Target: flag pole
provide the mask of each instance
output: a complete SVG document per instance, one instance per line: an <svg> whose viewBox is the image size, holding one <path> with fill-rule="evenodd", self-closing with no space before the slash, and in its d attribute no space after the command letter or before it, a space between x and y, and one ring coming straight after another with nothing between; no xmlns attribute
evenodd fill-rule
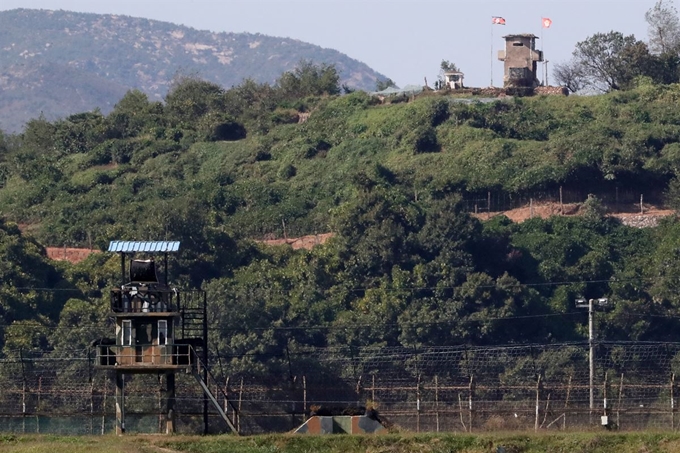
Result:
<svg viewBox="0 0 680 453"><path fill-rule="evenodd" d="M494 34L493 29L494 31L494 25L495 25L493 20L492 18L491 25L491 39L490 68L491 87L493 88L494 85L493 80L493 48L494 50L493 44L494 38Z"/></svg>
<svg viewBox="0 0 680 453"><path fill-rule="evenodd" d="M544 86L548 84L548 70L546 65L545 64L545 53L543 50L543 43L546 41L543 41L543 29L545 28L543 25L543 17L541 17L541 55L543 58L543 62L542 60L543 66L542 77Z"/></svg>

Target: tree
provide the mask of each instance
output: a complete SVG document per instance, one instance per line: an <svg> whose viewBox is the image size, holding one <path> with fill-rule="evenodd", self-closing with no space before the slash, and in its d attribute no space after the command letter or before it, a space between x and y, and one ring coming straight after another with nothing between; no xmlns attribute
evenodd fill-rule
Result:
<svg viewBox="0 0 680 453"><path fill-rule="evenodd" d="M655 83L664 84L677 83L680 76L678 69L680 65L680 57L669 53L658 55L651 54L648 47L644 42L636 40L633 35L625 36L618 32L612 32L605 34L597 34L577 44L573 57L569 62L557 64L554 70L554 75L556 80L573 92L588 88L598 91L624 90L634 88L637 84L637 79L641 77L648 77Z"/></svg>
<svg viewBox="0 0 680 453"><path fill-rule="evenodd" d="M376 85L375 87L376 91L382 91L388 88L392 87L396 87L396 86L395 82L391 80L393 79L388 78L383 80L380 79L376 80Z"/></svg>
<svg viewBox="0 0 680 453"><path fill-rule="evenodd" d="M224 89L217 84L194 77L183 76L174 81L165 99L167 114L177 121L188 125L193 123L200 118L210 112L224 110Z"/></svg>
<svg viewBox="0 0 680 453"><path fill-rule="evenodd" d="M106 321L109 308L105 298L95 303L71 297L65 304L59 316L59 323L48 338L52 347L61 351L74 351L86 349L94 339L103 338L111 335L111 327L106 325Z"/></svg>
<svg viewBox="0 0 680 453"><path fill-rule="evenodd" d="M442 60L440 64L440 71L438 77L437 84L438 85L434 88L443 87L445 83L445 73L450 72L458 72L460 71L456 64L447 60Z"/></svg>
<svg viewBox="0 0 680 453"><path fill-rule="evenodd" d="M140 134L143 129L158 125L162 116L162 104L154 102L150 102L147 95L139 90L135 89L127 92L115 106L113 110L107 117L108 129L108 136L116 138L121 138L134 137Z"/></svg>
<svg viewBox="0 0 680 453"><path fill-rule="evenodd" d="M440 64L440 70L442 73L445 72L459 72L459 69L456 64L447 60L442 60Z"/></svg>
<svg viewBox="0 0 680 453"><path fill-rule="evenodd" d="M677 9L671 4L662 0L658 0L654 7L647 11L645 15L645 19L648 24L649 47L652 53L657 54L661 54L672 53L677 55L680 51L680 20Z"/></svg>
<svg viewBox="0 0 680 453"><path fill-rule="evenodd" d="M315 64L311 61L302 59L294 71L284 73L277 82L280 92L285 99L297 99L309 96L335 95L340 94L339 75L334 65L330 65L325 63L319 65Z"/></svg>
<svg viewBox="0 0 680 453"><path fill-rule="evenodd" d="M621 32L612 31L608 33L598 33L577 44L573 53L575 65L583 76L584 85L597 91L609 91L621 89L624 82L625 73L629 64L623 56L625 49L638 43L634 35L624 36Z"/></svg>
<svg viewBox="0 0 680 453"><path fill-rule="evenodd" d="M554 66L553 73L553 77L559 84L564 86L572 92L576 92L580 91L585 87L586 81L581 67L576 60L573 59L564 63L559 63Z"/></svg>

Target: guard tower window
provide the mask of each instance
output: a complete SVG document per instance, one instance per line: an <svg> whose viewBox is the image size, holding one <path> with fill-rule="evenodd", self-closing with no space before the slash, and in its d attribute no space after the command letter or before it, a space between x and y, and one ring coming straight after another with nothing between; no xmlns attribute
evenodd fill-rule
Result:
<svg viewBox="0 0 680 453"><path fill-rule="evenodd" d="M122 345L127 346L131 346L132 344L132 327L131 320L123 320L122 323Z"/></svg>
<svg viewBox="0 0 680 453"><path fill-rule="evenodd" d="M525 45L521 42L513 42L513 44L512 45L516 47L521 47Z"/></svg>
<svg viewBox="0 0 680 453"><path fill-rule="evenodd" d="M158 323L158 344L161 345L166 345L167 343L167 320L159 320Z"/></svg>

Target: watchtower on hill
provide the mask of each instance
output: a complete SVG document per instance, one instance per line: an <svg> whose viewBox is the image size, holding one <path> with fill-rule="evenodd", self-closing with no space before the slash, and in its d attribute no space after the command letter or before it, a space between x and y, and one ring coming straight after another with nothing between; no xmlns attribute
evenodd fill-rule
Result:
<svg viewBox="0 0 680 453"><path fill-rule="evenodd" d="M502 37L506 40L506 49L498 52L498 59L504 62L504 87L530 87L534 88L540 85L537 75L537 63L543 61L543 52L535 48L538 37L532 34L515 34Z"/></svg>
<svg viewBox="0 0 680 453"><path fill-rule="evenodd" d="M193 374L204 393L204 421L207 432L207 401L211 401L232 431L236 432L235 427L207 386L208 374L207 326L206 311L207 302L205 292L183 292L168 283L168 255L179 251L180 242L140 242L112 241L108 251L120 253L121 259L121 286L110 290L110 315L115 323L115 340L97 344L96 366L101 369L114 370L116 375L116 433L122 435L125 431L125 374L164 374L166 378L165 413L165 431L169 434L175 432L175 372L180 371ZM156 260L150 257L158 254L163 256L163 278L159 279ZM133 255L144 255L144 259L132 259ZM130 255L129 264L125 258Z"/></svg>

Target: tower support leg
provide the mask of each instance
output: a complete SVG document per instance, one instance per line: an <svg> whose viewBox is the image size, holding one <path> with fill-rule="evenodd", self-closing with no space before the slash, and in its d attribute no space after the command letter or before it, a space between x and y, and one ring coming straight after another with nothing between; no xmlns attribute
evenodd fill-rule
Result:
<svg viewBox="0 0 680 453"><path fill-rule="evenodd" d="M176 396L175 377L175 373L171 372L166 374L167 386L167 406L166 429L166 434L175 434L175 402Z"/></svg>
<svg viewBox="0 0 680 453"><path fill-rule="evenodd" d="M116 411L116 434L121 435L125 433L125 390L124 373L117 371L116 374L116 393L115 397Z"/></svg>

